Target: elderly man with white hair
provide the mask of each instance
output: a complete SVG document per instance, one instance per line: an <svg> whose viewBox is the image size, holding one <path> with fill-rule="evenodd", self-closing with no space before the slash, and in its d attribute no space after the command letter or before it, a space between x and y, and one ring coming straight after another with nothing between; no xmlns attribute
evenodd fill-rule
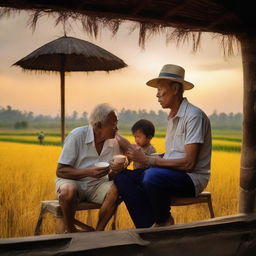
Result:
<svg viewBox="0 0 256 256"><path fill-rule="evenodd" d="M96 230L104 230L107 223L113 214L117 206L118 193L111 179L109 171L109 167L98 167L94 165L98 162L110 162L115 154L120 154L120 150L119 145L115 137L118 130L117 125L117 117L113 108L107 104L98 104L92 111L89 117L89 125L77 128L71 131L65 141L58 163L57 172L56 189L63 214L65 227L67 232L75 232L79 231L74 224L75 207L78 202L84 200L95 203L102 204L99 215L99 219ZM117 171L123 168L119 166L111 166L112 170ZM88 227L88 232L94 229Z"/></svg>

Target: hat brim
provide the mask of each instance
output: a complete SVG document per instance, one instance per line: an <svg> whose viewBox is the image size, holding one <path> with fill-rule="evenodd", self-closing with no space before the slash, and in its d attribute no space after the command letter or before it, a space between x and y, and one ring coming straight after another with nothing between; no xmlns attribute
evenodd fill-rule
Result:
<svg viewBox="0 0 256 256"><path fill-rule="evenodd" d="M193 88L194 86L193 84L182 79L176 78L172 78L163 76L161 77L155 78L150 80L146 83L148 86L153 87L155 88L159 86L159 80L163 79L165 80L169 80L181 83L183 86L184 90L189 90Z"/></svg>

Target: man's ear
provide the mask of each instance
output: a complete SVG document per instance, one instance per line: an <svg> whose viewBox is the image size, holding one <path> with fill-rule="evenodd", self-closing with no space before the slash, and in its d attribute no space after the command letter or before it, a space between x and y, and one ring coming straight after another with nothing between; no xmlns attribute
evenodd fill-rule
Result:
<svg viewBox="0 0 256 256"><path fill-rule="evenodd" d="M174 94L177 95L179 92L179 84L175 83L173 85Z"/></svg>
<svg viewBox="0 0 256 256"><path fill-rule="evenodd" d="M174 94L177 95L181 93L182 93L182 84L178 83L174 83L173 86Z"/></svg>
<svg viewBox="0 0 256 256"><path fill-rule="evenodd" d="M102 128L102 126L101 122L99 122L95 124L95 128L100 129Z"/></svg>

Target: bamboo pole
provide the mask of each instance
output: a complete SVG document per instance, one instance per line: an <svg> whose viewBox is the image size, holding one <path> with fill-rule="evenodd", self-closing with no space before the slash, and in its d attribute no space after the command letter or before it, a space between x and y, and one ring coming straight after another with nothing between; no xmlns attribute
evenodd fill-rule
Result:
<svg viewBox="0 0 256 256"><path fill-rule="evenodd" d="M240 198L239 209L241 213L249 213L256 212L256 144L256 36L248 35L239 38L241 43L242 56L244 79L244 86L243 109L243 138L241 158L240 181Z"/></svg>
<svg viewBox="0 0 256 256"><path fill-rule="evenodd" d="M65 73L63 70L60 73L61 85L61 137L62 147L64 142L65 136Z"/></svg>
<svg viewBox="0 0 256 256"><path fill-rule="evenodd" d="M61 92L61 139L62 145L63 147L65 136L65 55L62 55L61 58L61 63L60 78L61 84L60 88Z"/></svg>

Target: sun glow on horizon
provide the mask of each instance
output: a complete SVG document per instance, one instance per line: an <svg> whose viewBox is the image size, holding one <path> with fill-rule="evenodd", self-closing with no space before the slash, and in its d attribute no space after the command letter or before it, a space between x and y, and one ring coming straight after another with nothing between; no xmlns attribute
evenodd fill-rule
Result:
<svg viewBox="0 0 256 256"><path fill-rule="evenodd" d="M241 59L239 55L225 60L217 41L213 41L206 33L203 37L200 50L195 54L191 52L192 48L190 44L181 45L177 48L174 42L166 45L164 36L160 35L147 41L145 51L138 46L138 30L130 35L127 23L119 29L118 35L113 38L110 32L104 30L98 39L89 40L113 53L122 59L128 64L127 68L108 73L104 72L92 72L88 73L80 72L66 73L66 113L71 113L75 110L81 113L85 111L89 112L97 103L108 102L119 110L123 108L136 110L141 109L158 111L161 107L155 97L155 90L146 86L148 80L157 77L163 64L171 63L183 66L186 71L185 79L195 84L195 88L184 94L192 103L201 107L207 114L211 114L215 109L219 112L242 112L242 76ZM36 74L32 72L25 73L19 68L10 66L15 62L40 46L55 39L62 34L62 26L53 27L53 19L43 18L39 22L34 35L26 25L27 18L25 12L8 19L2 18L0 24L1 33L0 38L0 55L1 59L0 68L0 107L10 105L21 110L31 111L37 114L43 114L58 115L60 110L60 79L58 74ZM75 26L70 36L87 40L85 33Z"/></svg>

